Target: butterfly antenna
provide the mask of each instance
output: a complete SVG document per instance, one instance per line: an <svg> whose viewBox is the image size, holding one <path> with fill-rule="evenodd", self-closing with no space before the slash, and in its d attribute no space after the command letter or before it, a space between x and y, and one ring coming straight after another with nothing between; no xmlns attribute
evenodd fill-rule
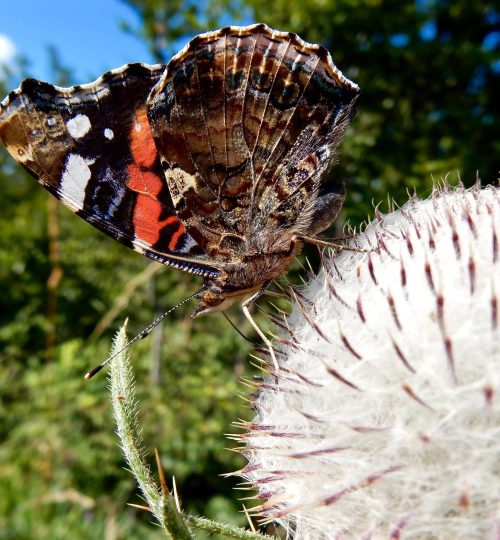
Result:
<svg viewBox="0 0 500 540"><path fill-rule="evenodd" d="M115 358L135 342L144 338L173 311L199 294L201 290L192 294L165 312L153 321L123 347L91 370L85 374L84 378L88 380L93 377Z"/></svg>

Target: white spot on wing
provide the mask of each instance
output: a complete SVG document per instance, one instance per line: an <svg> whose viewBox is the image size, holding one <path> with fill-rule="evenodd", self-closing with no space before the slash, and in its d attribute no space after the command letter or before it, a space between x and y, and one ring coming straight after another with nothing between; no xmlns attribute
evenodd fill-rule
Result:
<svg viewBox="0 0 500 540"><path fill-rule="evenodd" d="M134 249L138 252L142 254L145 254L146 252L142 241L135 238L132 242Z"/></svg>
<svg viewBox="0 0 500 540"><path fill-rule="evenodd" d="M134 125L134 127L135 131L139 133L142 129L142 125L138 122L137 121Z"/></svg>
<svg viewBox="0 0 500 540"><path fill-rule="evenodd" d="M197 245L196 241L191 237L187 235L186 241L184 245L180 251L182 253L187 253L191 250L190 249Z"/></svg>
<svg viewBox="0 0 500 540"><path fill-rule="evenodd" d="M114 132L110 128L106 128L104 131L104 135L107 139L112 140L114 137Z"/></svg>
<svg viewBox="0 0 500 540"><path fill-rule="evenodd" d="M197 190L198 186L197 181L195 176L191 175L184 170L178 167L166 170L165 174L167 181L171 180L176 189L170 192L174 206L177 206L180 202L185 193L191 189Z"/></svg>
<svg viewBox="0 0 500 540"><path fill-rule="evenodd" d="M46 122L49 127L52 127L57 124L56 123L57 121L55 117L48 117Z"/></svg>
<svg viewBox="0 0 500 540"><path fill-rule="evenodd" d="M83 137L90 131L91 125L89 118L85 115L80 114L67 121L66 125L69 132L71 136L77 139Z"/></svg>
<svg viewBox="0 0 500 540"><path fill-rule="evenodd" d="M91 171L85 160L82 156L75 154L69 154L66 161L66 165L62 176L60 188L70 207L74 210L79 210L83 208L83 204L85 197L85 189L91 177Z"/></svg>

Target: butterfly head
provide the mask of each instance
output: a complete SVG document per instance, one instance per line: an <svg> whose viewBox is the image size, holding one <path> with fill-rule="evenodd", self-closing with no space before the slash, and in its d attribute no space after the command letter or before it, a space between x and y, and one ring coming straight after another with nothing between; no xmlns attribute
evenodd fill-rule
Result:
<svg viewBox="0 0 500 540"><path fill-rule="evenodd" d="M215 283L211 283L210 285L202 290L198 306L195 309L190 318L196 318L202 315L219 311L224 311L236 302L243 302L257 292L261 288L257 286L251 289L231 291L225 291L219 287Z"/></svg>

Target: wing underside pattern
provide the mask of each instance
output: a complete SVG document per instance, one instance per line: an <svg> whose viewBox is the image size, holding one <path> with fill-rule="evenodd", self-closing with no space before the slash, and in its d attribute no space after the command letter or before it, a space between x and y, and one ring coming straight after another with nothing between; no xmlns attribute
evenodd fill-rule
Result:
<svg viewBox="0 0 500 540"><path fill-rule="evenodd" d="M147 97L163 73L165 66L157 65L130 64L107 73L91 84L67 88L60 88L32 79L26 79L18 90L10 93L0 106L0 135L12 155L48 190L84 219L113 238L157 261L185 269L197 273L218 273L208 264L195 266L203 252L185 229L174 208L145 112Z"/></svg>
<svg viewBox="0 0 500 540"><path fill-rule="evenodd" d="M218 276L223 265L245 253L250 239L269 237L269 231L287 230L300 235L315 235L332 222L342 203L343 193L334 186L321 184L334 159L335 151L354 112L359 88L340 73L325 48L305 42L295 34L273 30L262 24L243 27L229 27L197 36L166 65L131 64L105 74L93 83L63 89L29 78L0 104L0 135L10 152L42 185L83 218L112 237L159 262L208 277Z"/></svg>
<svg viewBox="0 0 500 540"><path fill-rule="evenodd" d="M230 27L194 38L184 50L171 60L149 99L148 112L153 135L162 160L174 206L192 236L208 253L229 237L234 240L235 249L250 236L269 226L307 230L315 214L315 202L322 178L333 162L336 148L354 112L354 105L359 89L335 68L326 49L306 43L294 34L274 31L262 24L248 27Z"/></svg>

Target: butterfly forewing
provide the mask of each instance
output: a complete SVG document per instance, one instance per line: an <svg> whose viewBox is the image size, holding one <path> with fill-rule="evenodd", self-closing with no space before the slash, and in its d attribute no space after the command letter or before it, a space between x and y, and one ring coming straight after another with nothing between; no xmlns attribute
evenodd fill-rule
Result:
<svg viewBox="0 0 500 540"><path fill-rule="evenodd" d="M148 66L141 64L131 64L105 74L93 84L66 88L60 88L32 79L25 80L19 90L10 94L0 107L0 135L12 155L51 192L82 217L114 238L156 260L202 274L205 266L196 267L197 260L183 259L204 254L200 248L186 231L174 209L149 126L146 110L146 101L152 87L159 81L165 66Z"/></svg>

